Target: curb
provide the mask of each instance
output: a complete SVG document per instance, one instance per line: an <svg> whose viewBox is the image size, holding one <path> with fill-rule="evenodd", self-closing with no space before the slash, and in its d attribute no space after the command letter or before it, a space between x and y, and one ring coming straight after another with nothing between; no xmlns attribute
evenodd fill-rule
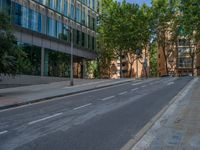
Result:
<svg viewBox="0 0 200 150"><path fill-rule="evenodd" d="M56 98L65 97L63 96L68 96L76 94L85 92L89 91L93 91L98 89L102 89L106 87L110 87L116 85L118 85L126 83L133 81L135 80L131 79L130 80L124 81L120 81L113 83L100 86L97 85L97 86L89 88L90 89L85 89L77 91L76 91L69 93L59 95L47 97L39 99L27 101L28 102L22 102L8 105L4 106L0 106L0 110L3 110L15 107L17 107L30 104L36 103L44 101L46 101ZM141 82L139 79L138 82Z"/></svg>
<svg viewBox="0 0 200 150"><path fill-rule="evenodd" d="M135 144L137 144L142 138L156 122L158 120L162 117L162 116L173 103L181 96L183 92L187 89L188 85L190 85L194 82L196 78L193 79L183 87L184 88L180 90L182 91L179 91L177 95L169 101L169 103L156 114L142 129L138 131L138 133L123 146L120 150L131 150Z"/></svg>

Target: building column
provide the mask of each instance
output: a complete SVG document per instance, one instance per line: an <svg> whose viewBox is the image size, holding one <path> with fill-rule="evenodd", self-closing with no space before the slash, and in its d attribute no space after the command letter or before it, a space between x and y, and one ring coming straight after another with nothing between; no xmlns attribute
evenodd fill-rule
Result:
<svg viewBox="0 0 200 150"><path fill-rule="evenodd" d="M48 50L45 50L44 53L44 76L48 76L48 69L49 63L48 65L49 59Z"/></svg>
<svg viewBox="0 0 200 150"><path fill-rule="evenodd" d="M44 70L45 56L45 49L43 48L41 48L41 76L44 76Z"/></svg>
<svg viewBox="0 0 200 150"><path fill-rule="evenodd" d="M87 78L87 70L86 59L83 59L82 63L83 69L83 73L82 71L83 75L83 78Z"/></svg>

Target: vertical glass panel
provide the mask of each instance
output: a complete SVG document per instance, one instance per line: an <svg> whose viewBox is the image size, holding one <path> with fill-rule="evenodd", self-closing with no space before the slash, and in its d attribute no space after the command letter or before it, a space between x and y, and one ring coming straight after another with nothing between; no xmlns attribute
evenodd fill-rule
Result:
<svg viewBox="0 0 200 150"><path fill-rule="evenodd" d="M63 7L64 3L63 5L63 0L57 0L57 11L61 13L63 12Z"/></svg>
<svg viewBox="0 0 200 150"><path fill-rule="evenodd" d="M24 7L22 7L22 27L28 28L29 20L29 12L28 8Z"/></svg>
<svg viewBox="0 0 200 150"><path fill-rule="evenodd" d="M57 38L61 38L62 34L62 30L63 26L62 28L62 23L59 21L57 21Z"/></svg>
<svg viewBox="0 0 200 150"><path fill-rule="evenodd" d="M14 3L13 4L13 23L17 25L21 25L22 11L21 13L22 9L21 5Z"/></svg>
<svg viewBox="0 0 200 150"><path fill-rule="evenodd" d="M29 29L34 30L32 31L37 31L38 29L38 13L33 10L29 9L29 22L28 20L29 24L28 25Z"/></svg>
<svg viewBox="0 0 200 150"><path fill-rule="evenodd" d="M80 24L81 20L81 13L80 8L77 7L76 10L76 18L77 22L79 22Z"/></svg>
<svg viewBox="0 0 200 150"><path fill-rule="evenodd" d="M82 15L81 22L84 26L85 24L85 9L82 10Z"/></svg>
<svg viewBox="0 0 200 150"><path fill-rule="evenodd" d="M64 2L64 15L67 16L68 16L68 1L66 0Z"/></svg>
<svg viewBox="0 0 200 150"><path fill-rule="evenodd" d="M71 4L70 12L70 16L73 20L75 16L74 15L74 6L75 5Z"/></svg>
<svg viewBox="0 0 200 150"><path fill-rule="evenodd" d="M55 20L51 19L53 18L48 17L47 20L47 35L52 36L56 37L54 36L56 36L56 30L55 32L56 26Z"/></svg>
<svg viewBox="0 0 200 150"><path fill-rule="evenodd" d="M68 41L69 43L70 39L70 33L69 28L65 23L63 26L63 32L62 39Z"/></svg>
<svg viewBox="0 0 200 150"><path fill-rule="evenodd" d="M42 32L42 16L39 12L38 15L38 32Z"/></svg>
<svg viewBox="0 0 200 150"><path fill-rule="evenodd" d="M54 9L55 7L55 0L48 0L48 4L50 8Z"/></svg>

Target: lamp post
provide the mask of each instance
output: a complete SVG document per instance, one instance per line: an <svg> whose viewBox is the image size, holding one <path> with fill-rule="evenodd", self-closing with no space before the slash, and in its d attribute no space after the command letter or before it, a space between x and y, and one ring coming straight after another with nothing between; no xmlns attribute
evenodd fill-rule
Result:
<svg viewBox="0 0 200 150"><path fill-rule="evenodd" d="M70 70L70 85L73 86L74 85L73 76L73 31L72 26L70 30L71 34L71 52L70 53L71 57Z"/></svg>

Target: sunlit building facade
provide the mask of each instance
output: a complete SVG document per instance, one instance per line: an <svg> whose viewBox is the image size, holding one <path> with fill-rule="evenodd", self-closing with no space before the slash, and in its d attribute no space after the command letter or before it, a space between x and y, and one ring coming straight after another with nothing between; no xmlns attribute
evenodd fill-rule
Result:
<svg viewBox="0 0 200 150"><path fill-rule="evenodd" d="M73 52L74 60L73 66L76 68L80 68L80 71L76 72L77 69L74 69L74 76L83 77L85 64L85 61L95 59L96 55L96 31L98 4L98 0L0 0L0 9L8 13L11 17L11 21L14 27L14 33L17 39L18 44L22 46L27 55L28 60L26 65L30 67L26 70L24 70L24 74L40 75L51 76L62 76L69 77L70 73L70 56L71 52L70 49L72 36L73 38L73 44L74 48Z"/></svg>

